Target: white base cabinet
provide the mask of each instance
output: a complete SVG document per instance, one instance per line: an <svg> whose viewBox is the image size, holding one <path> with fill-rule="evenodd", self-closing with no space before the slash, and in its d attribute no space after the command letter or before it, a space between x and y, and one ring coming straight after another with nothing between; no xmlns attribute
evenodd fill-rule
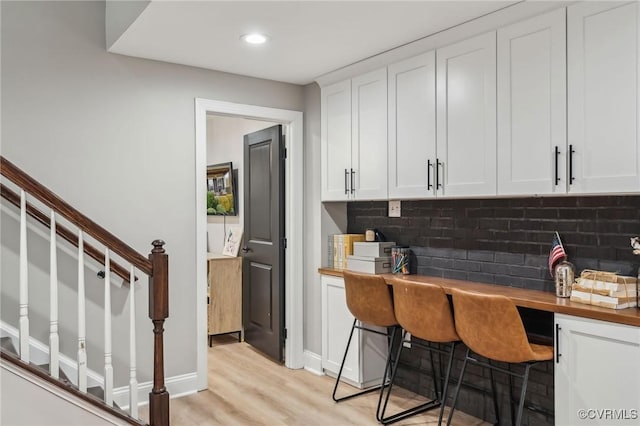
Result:
<svg viewBox="0 0 640 426"><path fill-rule="evenodd" d="M354 318L347 308L343 278L321 275L322 297L322 366L325 373L335 378L338 374ZM342 374L342 380L359 388L366 388L380 383L384 372L388 348L386 337L372 333L364 332L356 328Z"/></svg>
<svg viewBox="0 0 640 426"><path fill-rule="evenodd" d="M636 327L560 314L555 314L556 335L555 384L555 425L637 425L640 421L640 338L640 328Z"/></svg>

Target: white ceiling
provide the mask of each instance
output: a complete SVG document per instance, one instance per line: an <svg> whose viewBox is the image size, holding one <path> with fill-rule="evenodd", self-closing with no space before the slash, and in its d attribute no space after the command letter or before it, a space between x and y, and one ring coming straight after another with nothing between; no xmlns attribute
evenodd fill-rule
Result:
<svg viewBox="0 0 640 426"><path fill-rule="evenodd" d="M237 74L297 84L308 84L321 75L504 7L517 2L493 1L264 1L152 1L134 22L110 48L111 52L222 71ZM241 35L256 31L268 34L270 43L260 46L250 46L240 40Z"/></svg>

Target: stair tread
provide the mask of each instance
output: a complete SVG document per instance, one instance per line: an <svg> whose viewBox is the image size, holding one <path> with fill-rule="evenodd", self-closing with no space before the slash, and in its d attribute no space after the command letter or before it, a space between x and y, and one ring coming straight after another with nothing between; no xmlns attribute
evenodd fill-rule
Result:
<svg viewBox="0 0 640 426"><path fill-rule="evenodd" d="M7 336L0 338L0 347L5 350L13 354L18 355L18 352L13 344L11 337Z"/></svg>
<svg viewBox="0 0 640 426"><path fill-rule="evenodd" d="M59 368L59 379L63 381L71 382L71 381L61 368ZM48 372L50 372L49 364L48 363L46 364L38 365L38 367L43 369Z"/></svg>

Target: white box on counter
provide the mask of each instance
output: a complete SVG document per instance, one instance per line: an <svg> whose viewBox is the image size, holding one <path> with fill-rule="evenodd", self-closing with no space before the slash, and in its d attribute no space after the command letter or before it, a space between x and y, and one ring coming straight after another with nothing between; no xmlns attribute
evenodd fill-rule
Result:
<svg viewBox="0 0 640 426"><path fill-rule="evenodd" d="M391 248L397 244L394 242L354 242L353 247L353 255L361 257L387 257L391 256Z"/></svg>
<svg viewBox="0 0 640 426"><path fill-rule="evenodd" d="M350 255L348 258L347 267L346 269L351 271L376 274L390 273L392 264L391 257L381 257L359 256Z"/></svg>

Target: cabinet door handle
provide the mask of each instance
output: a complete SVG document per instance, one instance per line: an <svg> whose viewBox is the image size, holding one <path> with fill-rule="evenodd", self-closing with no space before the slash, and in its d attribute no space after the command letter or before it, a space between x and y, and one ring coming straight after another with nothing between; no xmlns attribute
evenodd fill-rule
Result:
<svg viewBox="0 0 640 426"><path fill-rule="evenodd" d="M350 191L352 194L355 193L354 177L356 172L352 169L351 170L351 187Z"/></svg>
<svg viewBox="0 0 640 426"><path fill-rule="evenodd" d="M558 146L555 146L555 185L557 186L560 181L559 172L559 165L558 160L559 162L559 156L560 152Z"/></svg>
<svg viewBox="0 0 640 426"><path fill-rule="evenodd" d="M344 181L345 195L348 195L349 192L348 187L348 177L349 173L347 169L345 167L345 179Z"/></svg>
<svg viewBox="0 0 640 426"><path fill-rule="evenodd" d="M436 190L442 188L442 184L440 183L439 172L440 165L444 165L444 163L441 163L437 157L436 160L435 170L436 186Z"/></svg>
<svg viewBox="0 0 640 426"><path fill-rule="evenodd" d="M427 189L429 190L433 188L433 186L430 181L431 171L432 165L430 159L428 159L427 162Z"/></svg>
<svg viewBox="0 0 640 426"><path fill-rule="evenodd" d="M559 363L559 360L561 356L560 352L559 339L559 333L561 329L560 325L558 324L556 324L556 331L555 329L556 337L556 349L555 347L556 353L556 363Z"/></svg>
<svg viewBox="0 0 640 426"><path fill-rule="evenodd" d="M569 184L571 185L572 183L575 179L573 175L573 155L575 152L571 143L569 146Z"/></svg>

